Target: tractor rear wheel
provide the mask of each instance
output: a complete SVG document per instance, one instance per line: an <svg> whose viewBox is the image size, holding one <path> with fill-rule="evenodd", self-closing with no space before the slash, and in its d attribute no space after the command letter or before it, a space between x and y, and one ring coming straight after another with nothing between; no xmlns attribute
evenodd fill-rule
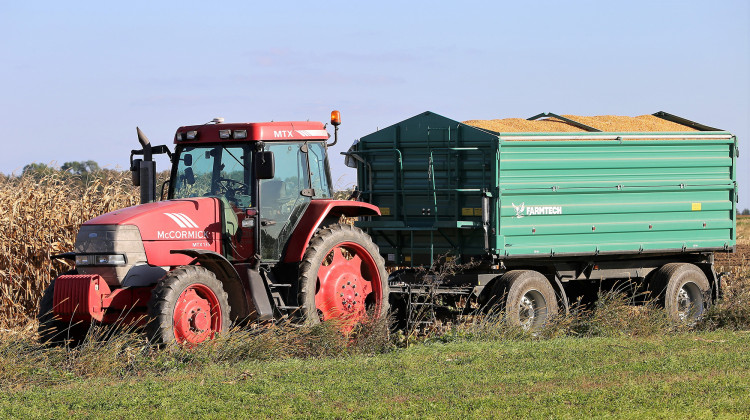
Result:
<svg viewBox="0 0 750 420"><path fill-rule="evenodd" d="M55 346L67 345L71 347L75 347L81 344L85 338L90 327L90 323L79 322L66 322L59 319L53 312L53 303L55 280L53 279L47 288L46 288L40 301L37 318L39 323L38 328L39 342L44 345ZM62 275L73 275L77 274L76 270L67 271Z"/></svg>
<svg viewBox="0 0 750 420"><path fill-rule="evenodd" d="M230 308L227 294L224 290L222 284L210 270L199 266L184 266L171 271L161 279L153 290L148 306L149 320L146 329L149 339L156 344L167 344L175 342L179 344L192 345L213 339L219 334L228 330Z"/></svg>
<svg viewBox="0 0 750 420"><path fill-rule="evenodd" d="M389 291L384 261L378 249L369 236L359 229L347 224L333 224L320 230L316 233L304 255L300 268L300 290L298 298L301 304L301 313L308 323L317 323L324 320L338 319L342 321L341 331L348 332L369 314L379 317L387 316L389 308L388 296Z"/></svg>

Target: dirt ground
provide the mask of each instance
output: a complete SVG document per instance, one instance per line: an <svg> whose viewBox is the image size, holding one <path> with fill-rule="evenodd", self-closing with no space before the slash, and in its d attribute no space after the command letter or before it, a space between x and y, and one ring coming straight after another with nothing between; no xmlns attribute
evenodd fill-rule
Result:
<svg viewBox="0 0 750 420"><path fill-rule="evenodd" d="M715 253L715 266L717 271L732 271L733 268L747 267L750 263L750 216L738 216L737 225L737 244L735 253Z"/></svg>

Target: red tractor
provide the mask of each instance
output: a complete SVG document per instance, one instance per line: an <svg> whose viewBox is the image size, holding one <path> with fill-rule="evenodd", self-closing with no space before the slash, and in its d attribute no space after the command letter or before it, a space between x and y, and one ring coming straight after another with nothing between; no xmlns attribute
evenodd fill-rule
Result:
<svg viewBox="0 0 750 420"><path fill-rule="evenodd" d="M388 283L384 262L371 238L356 227L340 223L341 216L354 217L380 215L379 208L364 202L333 199L327 149L336 142L340 116L334 110L331 121L337 135L331 145L325 124L314 122L225 123L219 118L207 124L181 127L176 131L174 153L166 146L153 146L139 129L138 136L143 149L131 151L131 168L134 184L140 186L142 204L105 214L83 224L76 239L74 252L54 256L74 260L76 268L54 279L45 292L39 306L40 336L43 342L81 341L93 322L104 324L143 324L152 342L193 344L211 339L232 325L287 317L313 323L331 319L340 319L345 330L370 313L380 317L388 312ZM172 164L170 177L160 190L168 199L156 202L156 172L153 154L167 154Z"/></svg>

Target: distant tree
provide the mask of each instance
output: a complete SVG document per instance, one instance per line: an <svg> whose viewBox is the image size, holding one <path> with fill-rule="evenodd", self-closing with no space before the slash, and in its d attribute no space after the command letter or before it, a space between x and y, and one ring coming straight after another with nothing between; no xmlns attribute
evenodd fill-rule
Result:
<svg viewBox="0 0 750 420"><path fill-rule="evenodd" d="M745 215L750 215L750 209L746 208L742 211L742 213L740 214Z"/></svg>
<svg viewBox="0 0 750 420"><path fill-rule="evenodd" d="M32 163L25 166L22 171L22 176L32 176L35 178L42 178L58 171L55 168L43 163Z"/></svg>
<svg viewBox="0 0 750 420"><path fill-rule="evenodd" d="M79 175L90 174L93 172L99 171L100 169L99 165L94 160L89 160L87 161L80 161L66 162L62 165L61 169L64 171L68 171L75 175Z"/></svg>
<svg viewBox="0 0 750 420"><path fill-rule="evenodd" d="M84 185L88 183L94 173L97 173L101 171L100 167L96 162L92 160L86 161L78 161L66 162L61 166L62 171L69 173L80 178L81 181Z"/></svg>

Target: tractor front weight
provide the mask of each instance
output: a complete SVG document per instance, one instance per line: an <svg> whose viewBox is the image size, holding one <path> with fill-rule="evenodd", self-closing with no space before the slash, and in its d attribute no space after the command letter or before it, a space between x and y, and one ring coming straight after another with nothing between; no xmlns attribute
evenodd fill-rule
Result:
<svg viewBox="0 0 750 420"><path fill-rule="evenodd" d="M71 322L89 322L96 321L108 324L136 324L141 325L145 323L147 312L147 304L150 298L153 287L124 287L112 290L100 275L60 275L55 282L52 312L62 321Z"/></svg>

